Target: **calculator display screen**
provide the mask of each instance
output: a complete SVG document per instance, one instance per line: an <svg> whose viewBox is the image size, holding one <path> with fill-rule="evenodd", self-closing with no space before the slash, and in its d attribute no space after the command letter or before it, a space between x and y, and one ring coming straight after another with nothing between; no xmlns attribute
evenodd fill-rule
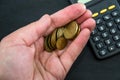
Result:
<svg viewBox="0 0 120 80"><path fill-rule="evenodd" d="M93 0L77 0L78 3L82 3L85 4Z"/></svg>

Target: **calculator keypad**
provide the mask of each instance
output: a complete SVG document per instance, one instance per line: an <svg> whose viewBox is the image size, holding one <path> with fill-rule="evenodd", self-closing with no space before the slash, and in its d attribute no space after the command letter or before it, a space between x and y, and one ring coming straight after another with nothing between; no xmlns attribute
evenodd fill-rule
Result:
<svg viewBox="0 0 120 80"><path fill-rule="evenodd" d="M95 50L94 48L94 50L99 58L105 58L117 53L116 50L117 48L117 50L120 49L120 19L119 12L120 14L119 10L112 10L114 11L109 11L101 17L99 17L95 18L96 22L96 27L91 34L91 40L94 45Z"/></svg>

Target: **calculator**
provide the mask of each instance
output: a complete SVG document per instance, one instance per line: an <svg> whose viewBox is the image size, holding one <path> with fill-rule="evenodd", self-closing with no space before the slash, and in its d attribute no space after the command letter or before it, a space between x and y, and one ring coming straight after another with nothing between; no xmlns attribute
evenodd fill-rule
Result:
<svg viewBox="0 0 120 80"><path fill-rule="evenodd" d="M89 41L93 50L95 54L98 59L104 59L110 57L119 53L120 53L120 0L70 0L72 4L73 3L76 3L80 2L85 4L87 8L91 10L93 14L92 13L92 17L95 19L96 23L96 26L94 30L92 31Z"/></svg>

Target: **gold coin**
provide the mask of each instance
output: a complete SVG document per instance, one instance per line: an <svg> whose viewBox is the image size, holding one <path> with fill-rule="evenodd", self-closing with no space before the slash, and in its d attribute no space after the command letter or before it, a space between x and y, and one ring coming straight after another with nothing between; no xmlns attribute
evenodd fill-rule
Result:
<svg viewBox="0 0 120 80"><path fill-rule="evenodd" d="M53 51L49 48L48 43L48 37L49 36L45 37L44 43L44 47L46 51L50 52Z"/></svg>
<svg viewBox="0 0 120 80"><path fill-rule="evenodd" d="M67 44L67 40L63 37L60 37L60 39L59 37L56 43L56 45L57 49L61 50L65 48Z"/></svg>
<svg viewBox="0 0 120 80"><path fill-rule="evenodd" d="M64 37L67 39L74 39L75 38L78 31L79 27L76 21L73 21L71 22L65 26L64 33Z"/></svg>
<svg viewBox="0 0 120 80"><path fill-rule="evenodd" d="M57 29L55 29L51 35L51 45L55 50L56 46L57 36Z"/></svg>
<svg viewBox="0 0 120 80"><path fill-rule="evenodd" d="M49 52L51 52L56 49L57 49L61 50L65 48L69 39L70 39L70 40L75 38L80 32L80 28L77 23L76 21L73 21L63 27L58 28L53 31L52 33L45 37L44 44L45 50Z"/></svg>
<svg viewBox="0 0 120 80"><path fill-rule="evenodd" d="M51 35L48 35L48 41L47 39L48 47L52 50L56 49L52 47L51 42Z"/></svg>
<svg viewBox="0 0 120 80"><path fill-rule="evenodd" d="M80 31L80 27L78 27L77 36L79 35Z"/></svg>
<svg viewBox="0 0 120 80"><path fill-rule="evenodd" d="M64 31L64 27L60 27L59 29L58 27L57 34L57 40L60 36L61 38L64 34L63 35Z"/></svg>
<svg viewBox="0 0 120 80"><path fill-rule="evenodd" d="M77 33L73 39L75 38L79 35L80 31L80 27L78 27Z"/></svg>

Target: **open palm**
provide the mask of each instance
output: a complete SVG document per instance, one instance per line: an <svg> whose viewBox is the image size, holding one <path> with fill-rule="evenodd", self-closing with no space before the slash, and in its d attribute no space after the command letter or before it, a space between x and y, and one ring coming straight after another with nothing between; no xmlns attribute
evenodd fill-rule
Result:
<svg viewBox="0 0 120 80"><path fill-rule="evenodd" d="M0 44L0 69L2 72L3 73L0 72L0 80L64 80L65 77L73 63L84 47L88 40L90 35L90 33L93 29L95 25L95 23L93 19L91 17L91 12L85 8L86 7L82 4L75 4L70 6L69 6L49 16L50 15L44 15L41 19L26 26L12 33L3 39ZM75 40L68 44L68 46L63 50L58 50L51 52L46 52L44 49L44 36L48 35L52 31L56 28L62 26L75 19L80 24L81 30L80 34L78 36Z"/></svg>

